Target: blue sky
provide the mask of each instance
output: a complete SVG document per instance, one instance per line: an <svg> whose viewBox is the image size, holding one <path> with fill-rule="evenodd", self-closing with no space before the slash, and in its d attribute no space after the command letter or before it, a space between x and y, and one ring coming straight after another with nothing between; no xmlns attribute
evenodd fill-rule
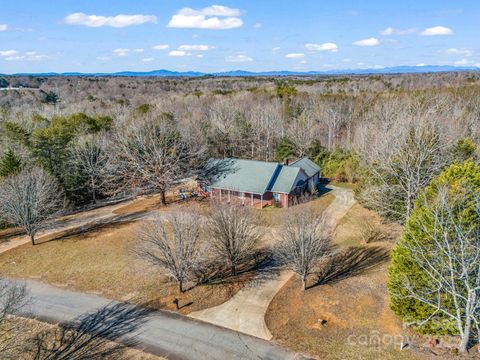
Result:
<svg viewBox="0 0 480 360"><path fill-rule="evenodd" d="M109 72L126 70L145 71L156 69L189 70L211 72L241 69L255 71L280 70L294 70L298 71L380 67L423 64L438 65L480 66L480 38L477 33L480 22L480 1L405 0L399 1L308 0L206 1L148 0L57 0L53 1L18 0L2 2L0 14L0 73L56 71Z"/></svg>

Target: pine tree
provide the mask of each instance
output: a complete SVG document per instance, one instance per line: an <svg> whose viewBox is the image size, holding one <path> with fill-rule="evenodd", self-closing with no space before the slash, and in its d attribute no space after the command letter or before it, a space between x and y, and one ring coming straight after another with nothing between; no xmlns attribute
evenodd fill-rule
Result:
<svg viewBox="0 0 480 360"><path fill-rule="evenodd" d="M0 159L0 177L5 177L19 172L22 168L22 161L20 157L16 155L14 151L10 148Z"/></svg>
<svg viewBox="0 0 480 360"><path fill-rule="evenodd" d="M457 325L454 320L441 312L435 312L434 307L414 298L408 296L413 289L434 290L436 284L432 284L432 279L418 262L420 251L428 254L425 249L437 250L433 244L432 237L438 225L435 225L433 215L438 207L436 202L440 191L447 191L447 197L454 201L458 198L459 203L455 205L452 216L455 221L452 225L465 229L478 228L480 217L477 200L480 189L480 166L471 160L469 160L461 164L455 163L447 168L431 182L419 197L404 230L403 236L392 252L392 263L389 269L389 275L388 288L391 295L391 308L405 323L410 324L422 333L449 334L458 334ZM439 291L442 306L454 310L453 297L447 292ZM452 227L452 239L455 239L455 229ZM405 283L409 283L410 291L406 287Z"/></svg>

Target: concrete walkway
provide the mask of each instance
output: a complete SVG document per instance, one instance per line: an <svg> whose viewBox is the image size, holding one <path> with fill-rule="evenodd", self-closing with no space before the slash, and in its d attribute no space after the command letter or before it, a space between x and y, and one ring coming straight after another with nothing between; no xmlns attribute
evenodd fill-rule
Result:
<svg viewBox="0 0 480 360"><path fill-rule="evenodd" d="M288 351L274 344L257 338L165 311L156 311L149 314L138 326L134 331L135 338L138 349L155 355L177 360L196 360L200 359L219 360L248 360L252 359L277 360L296 360L307 359L302 356ZM68 291L35 281L26 281L30 299L29 305L22 310L19 315L55 324L62 322L71 321L82 315L90 314L98 310L118 303L95 295Z"/></svg>
<svg viewBox="0 0 480 360"><path fill-rule="evenodd" d="M237 293L234 297L222 304L208 309L190 313L188 316L263 339L270 340L272 336L265 322L264 318L269 305L276 294L291 277L293 273L289 271L283 271L278 276L273 275L265 279L265 275L261 274L248 285ZM338 222L348 211L353 206L355 202L352 190L332 186L328 186L335 198L328 208L324 212L328 219L328 224L333 230Z"/></svg>

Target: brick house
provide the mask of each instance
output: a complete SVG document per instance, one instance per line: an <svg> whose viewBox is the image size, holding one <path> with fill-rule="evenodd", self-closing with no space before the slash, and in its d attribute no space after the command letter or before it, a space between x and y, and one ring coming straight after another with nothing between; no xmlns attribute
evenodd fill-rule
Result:
<svg viewBox="0 0 480 360"><path fill-rule="evenodd" d="M213 198L217 200L261 207L272 205L280 207L287 207L293 204L297 198L317 186L319 181L320 167L308 158L304 157L291 163L286 162L282 164L275 162L268 162L238 159L232 159L212 160L221 166L222 162L226 164L225 169L208 184L202 184L202 188Z"/></svg>

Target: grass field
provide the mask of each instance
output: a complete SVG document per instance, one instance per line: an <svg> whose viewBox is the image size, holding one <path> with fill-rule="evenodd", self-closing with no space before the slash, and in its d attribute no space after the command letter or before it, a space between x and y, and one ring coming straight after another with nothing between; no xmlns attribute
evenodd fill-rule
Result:
<svg viewBox="0 0 480 360"><path fill-rule="evenodd" d="M132 252L136 234L142 223L131 223L107 227L86 233L48 242L35 246L26 244L0 255L0 274L17 278L26 278L44 281L59 287L98 294L112 299L145 302L156 308L176 309L173 300L178 297L181 305L190 304L179 311L185 313L217 305L227 300L241 288L241 282L224 284L198 286L183 294L179 293L175 284L171 283L168 278L151 265L145 263L137 258Z"/></svg>

